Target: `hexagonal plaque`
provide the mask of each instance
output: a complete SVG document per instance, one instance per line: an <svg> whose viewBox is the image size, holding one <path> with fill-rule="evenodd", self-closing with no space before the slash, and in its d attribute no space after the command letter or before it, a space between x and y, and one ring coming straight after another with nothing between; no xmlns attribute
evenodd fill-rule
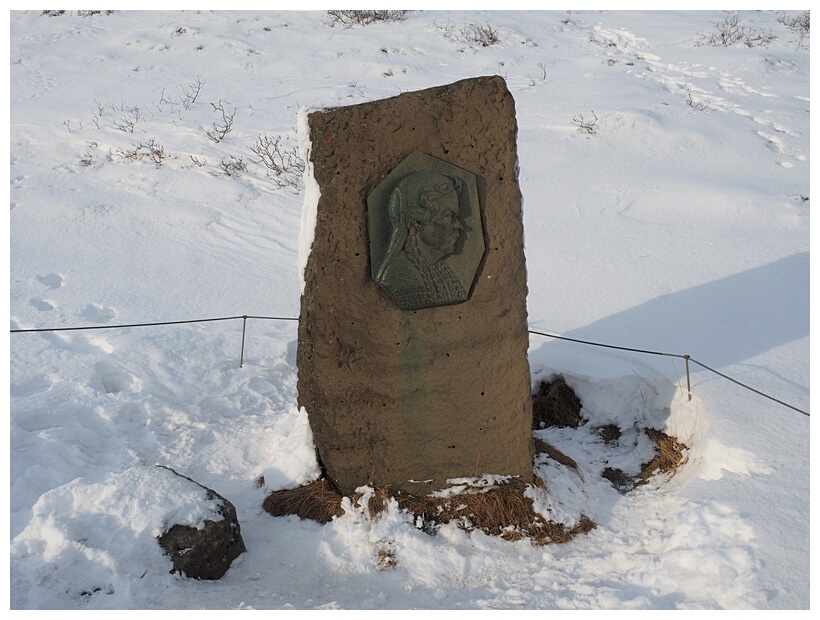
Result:
<svg viewBox="0 0 820 620"><path fill-rule="evenodd" d="M475 175L465 170L421 152L413 151L367 197L370 244L371 275L384 292L403 310L413 310L463 302L468 299L485 250L481 213Z"/></svg>

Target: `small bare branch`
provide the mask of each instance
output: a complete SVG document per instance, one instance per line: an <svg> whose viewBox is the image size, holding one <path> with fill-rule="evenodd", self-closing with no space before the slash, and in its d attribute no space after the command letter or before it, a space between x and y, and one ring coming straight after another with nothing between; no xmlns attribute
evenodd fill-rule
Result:
<svg viewBox="0 0 820 620"><path fill-rule="evenodd" d="M204 83L198 75L196 80L186 88L187 87L182 87L183 94L180 98L180 101L184 109L189 109L196 102Z"/></svg>
<svg viewBox="0 0 820 620"><path fill-rule="evenodd" d="M488 24L483 25L476 23L466 24L457 31L456 39L463 43L479 43L482 47L486 47L497 44L501 41L498 35L498 29L492 27Z"/></svg>
<svg viewBox="0 0 820 620"><path fill-rule="evenodd" d="M592 113L593 117L591 120L585 119L583 115L578 115L572 118L572 123L589 134L594 135L597 131L597 126L598 118L593 109Z"/></svg>
<svg viewBox="0 0 820 620"><path fill-rule="evenodd" d="M211 104L215 111L220 111L222 118L222 124L213 123L210 129L206 130L206 136L215 143L219 143L231 130L236 109L231 113L226 112L221 100L220 100L218 104Z"/></svg>
<svg viewBox="0 0 820 620"><path fill-rule="evenodd" d="M127 159L131 161L138 161L146 157L159 166L167 156L162 146L157 143L154 138L150 138L147 142L136 143L132 149L125 149L119 148L108 151L111 158Z"/></svg>
<svg viewBox="0 0 820 620"><path fill-rule="evenodd" d="M260 163L267 168L267 176L275 183L278 188L289 187L298 191L298 184L305 169L305 162L298 156L295 146L285 151L281 146L281 136L269 137L264 133L257 138L256 143L248 148L259 158L255 163Z"/></svg>
<svg viewBox="0 0 820 620"><path fill-rule="evenodd" d="M691 88L686 87L685 91L686 93L686 97L687 105L692 108L698 111L705 111L709 109L710 103L709 101L697 101L693 98Z"/></svg>
<svg viewBox="0 0 820 620"><path fill-rule="evenodd" d="M365 25L380 21L405 21L407 10L327 10L326 14L330 17L333 22L342 24L347 26L356 24Z"/></svg>
<svg viewBox="0 0 820 620"><path fill-rule="evenodd" d="M238 158L232 155L231 155L227 161L223 160L221 161L220 166L225 176L237 176L242 172L247 171L247 166L242 157Z"/></svg>

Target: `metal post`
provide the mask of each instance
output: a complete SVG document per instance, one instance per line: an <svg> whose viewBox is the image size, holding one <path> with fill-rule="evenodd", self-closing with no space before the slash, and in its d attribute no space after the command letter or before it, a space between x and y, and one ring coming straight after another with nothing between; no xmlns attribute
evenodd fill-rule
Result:
<svg viewBox="0 0 820 620"><path fill-rule="evenodd" d="M690 355L684 355L686 368L687 386L688 399L690 402L692 398L691 391L691 386L689 366Z"/></svg>
<svg viewBox="0 0 820 620"><path fill-rule="evenodd" d="M241 347L240 368L243 368L244 358L245 338L246 330L246 326L248 315L243 315L242 345Z"/></svg>

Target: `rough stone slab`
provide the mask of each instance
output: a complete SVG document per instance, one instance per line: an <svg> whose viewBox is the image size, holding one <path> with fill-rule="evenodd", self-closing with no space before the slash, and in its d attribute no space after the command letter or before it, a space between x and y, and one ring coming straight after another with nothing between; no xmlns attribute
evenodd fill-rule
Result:
<svg viewBox="0 0 820 620"><path fill-rule="evenodd" d="M307 411L323 468L342 493L351 494L360 485L389 486L415 494L448 487L447 479L488 474L513 475L528 483L532 478L531 406L521 197L517 177L515 102L500 76L475 78L370 103L315 112L309 115L314 176L321 190L313 244L305 270L305 288L302 296L297 359L299 402ZM486 250L468 301L417 310L400 310L371 277L366 196L413 150L425 153L476 174Z"/></svg>

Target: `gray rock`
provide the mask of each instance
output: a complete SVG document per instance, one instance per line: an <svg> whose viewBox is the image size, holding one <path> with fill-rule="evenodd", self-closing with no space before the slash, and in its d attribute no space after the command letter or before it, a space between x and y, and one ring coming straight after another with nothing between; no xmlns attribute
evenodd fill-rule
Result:
<svg viewBox="0 0 820 620"><path fill-rule="evenodd" d="M221 578L229 568L233 560L246 550L236 513L235 507L226 499L214 491L172 470L165 468L205 489L208 501L216 499L220 502L218 510L223 519L219 521L206 520L202 529L187 525L175 524L158 537L158 542L173 563L173 572L181 572L190 578L215 580Z"/></svg>

